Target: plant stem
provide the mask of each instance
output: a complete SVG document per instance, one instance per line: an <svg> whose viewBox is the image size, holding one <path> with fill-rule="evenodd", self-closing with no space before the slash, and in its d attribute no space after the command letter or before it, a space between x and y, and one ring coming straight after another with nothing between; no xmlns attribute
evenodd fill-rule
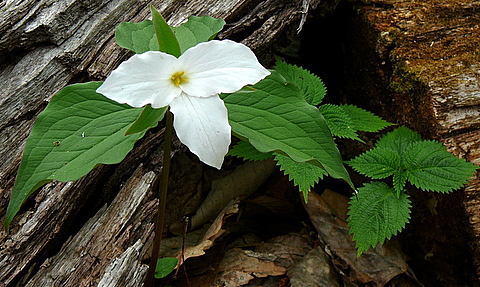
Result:
<svg viewBox="0 0 480 287"><path fill-rule="evenodd" d="M173 125L173 118L171 113L168 109L166 112L166 124L164 140L163 163L160 186L159 197L160 202L158 206L157 217L155 223L155 234L150 263L145 282L144 287L149 287L153 286L154 277L159 254L163 231L165 214L167 197L168 182L171 156L170 157Z"/></svg>

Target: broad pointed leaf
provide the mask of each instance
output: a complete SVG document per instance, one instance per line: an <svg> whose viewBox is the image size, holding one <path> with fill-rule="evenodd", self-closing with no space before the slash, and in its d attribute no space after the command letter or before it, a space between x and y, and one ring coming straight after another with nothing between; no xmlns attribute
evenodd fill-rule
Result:
<svg viewBox="0 0 480 287"><path fill-rule="evenodd" d="M155 109L150 106L152 105L148 105L144 107L142 112L138 118L127 131L125 135L128 135L144 131L157 125L163 118L168 107L164 107L159 109Z"/></svg>
<svg viewBox="0 0 480 287"><path fill-rule="evenodd" d="M159 46L157 38L156 39L155 29L152 21L148 20L139 23L125 22L120 24L116 29L115 35L116 41L119 46L130 50L138 54L140 54L149 51L159 51Z"/></svg>
<svg viewBox="0 0 480 287"><path fill-rule="evenodd" d="M52 180L67 181L79 179L99 164L112 164L120 162L132 148L134 144L145 133L138 133L125 137L125 133L142 111L126 105L121 105L95 92L101 84L100 82L90 82L68 86L55 95L47 107L39 116L27 141L23 157L12 194L6 217L5 225L8 226L26 199L39 187Z"/></svg>
<svg viewBox="0 0 480 287"><path fill-rule="evenodd" d="M218 19L208 16L197 17L191 16L186 22L177 27L170 27L176 38L180 48L181 53L201 42L205 42L213 39L218 32L222 30L226 22L222 19ZM122 47L130 50L138 54L148 51L156 51L160 50L153 22L149 20L137 23L127 22L122 23L117 27L115 35L117 44Z"/></svg>
<svg viewBox="0 0 480 287"><path fill-rule="evenodd" d="M159 46L159 50L166 53L170 54L178 58L181 54L180 46L177 39L170 26L166 22L159 12L152 6L150 8L152 15L153 23L157 38Z"/></svg>
<svg viewBox="0 0 480 287"><path fill-rule="evenodd" d="M284 78L273 70L272 74L252 87L250 91L244 89L237 93L221 95L229 112L229 119L233 132L244 138L247 138L256 149L262 152L281 151L297 162L317 161L332 177L344 179L353 187L350 178L343 165L342 160L325 120L317 108L307 103L298 89L294 86L285 82Z"/></svg>
<svg viewBox="0 0 480 287"><path fill-rule="evenodd" d="M204 16L200 17L191 16L188 21L177 27L172 27L172 29L177 38L180 45L180 49L182 53L188 49L198 44L198 43L205 42L211 40L215 37L218 32L222 30L225 23L224 19L219 19L208 16Z"/></svg>

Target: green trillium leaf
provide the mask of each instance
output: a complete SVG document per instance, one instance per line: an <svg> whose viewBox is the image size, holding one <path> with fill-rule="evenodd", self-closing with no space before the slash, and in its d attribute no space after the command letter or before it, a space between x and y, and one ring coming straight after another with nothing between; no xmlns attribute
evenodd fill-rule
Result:
<svg viewBox="0 0 480 287"><path fill-rule="evenodd" d="M156 39L155 29L152 21L148 20L139 23L125 22L120 24L117 28L115 34L116 41L119 46L130 50L138 54L140 54L149 51L159 51L159 46L157 38Z"/></svg>
<svg viewBox="0 0 480 287"><path fill-rule="evenodd" d="M158 122L162 120L168 107L157 109L152 108L150 105L144 107L142 112L138 118L126 132L126 135L128 135L144 131L148 129L157 126Z"/></svg>
<svg viewBox="0 0 480 287"><path fill-rule="evenodd" d="M206 16L199 17L191 16L188 21L177 27L168 26L175 37L178 45L180 54L199 43L211 40L216 36L218 32L222 30L225 24L225 20ZM149 51L160 51L159 41L155 32L154 22L150 20L146 20L138 23L126 22L122 23L117 27L115 35L117 44L122 47L139 54ZM157 20L157 25L162 33L161 38L162 42L166 42L171 41L175 42L165 26L166 22L162 18ZM176 45L172 44L174 51L178 51ZM159 13L156 17L161 17Z"/></svg>
<svg viewBox="0 0 480 287"><path fill-rule="evenodd" d="M273 70L271 75L248 89L243 89L237 93L221 95L229 112L229 119L233 132L241 138L247 138L256 149L262 152L281 151L297 162L315 162L322 167L333 177L343 179L353 186L341 158L325 120L317 108L307 103L301 93L294 85L288 84L279 73Z"/></svg>
<svg viewBox="0 0 480 287"><path fill-rule="evenodd" d="M159 12L151 5L150 8L152 14L153 24L159 46L159 50L166 53L170 54L178 58L181 54L180 46L177 39L170 26L166 22Z"/></svg>
<svg viewBox="0 0 480 287"><path fill-rule="evenodd" d="M23 159L19 169L12 195L8 208L5 223L7 227L26 199L37 189L51 180L68 181L79 179L99 164L112 164L120 162L133 147L135 142L145 134L141 133L125 136L126 131L139 116L142 110L119 104L95 92L102 82L91 82L82 84L76 84L66 87L53 97L46 109L39 115L34 125L25 147Z"/></svg>
<svg viewBox="0 0 480 287"><path fill-rule="evenodd" d="M206 42L215 38L216 34L223 29L225 22L223 19L217 19L209 16L205 16L199 17L191 16L188 21L177 27L171 27L178 40L180 47L182 53L188 49L202 42Z"/></svg>

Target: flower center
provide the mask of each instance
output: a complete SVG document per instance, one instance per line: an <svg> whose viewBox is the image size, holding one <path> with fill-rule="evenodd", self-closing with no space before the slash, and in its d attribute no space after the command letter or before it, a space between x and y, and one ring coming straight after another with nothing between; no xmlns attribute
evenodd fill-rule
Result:
<svg viewBox="0 0 480 287"><path fill-rule="evenodd" d="M185 82L188 80L184 77L184 73L186 72L181 71L183 72L177 72L172 75L171 79L174 84L178 87L181 83Z"/></svg>

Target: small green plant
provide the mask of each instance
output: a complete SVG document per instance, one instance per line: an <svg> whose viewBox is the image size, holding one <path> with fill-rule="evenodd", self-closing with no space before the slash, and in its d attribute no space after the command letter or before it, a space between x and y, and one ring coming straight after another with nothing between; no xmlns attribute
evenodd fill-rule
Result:
<svg viewBox="0 0 480 287"><path fill-rule="evenodd" d="M447 193L460 188L465 184L475 171L477 167L470 163L456 157L449 153L441 143L434 141L421 140L420 135L403 126L384 136L378 141L375 148L362 154L347 162L354 170L373 179L383 179L391 176L391 185L376 180L366 184L358 190L358 201L354 198L350 201L349 220L349 225L356 241L359 255L364 251L398 232L408 223L411 204L405 189L407 182L423 190Z"/></svg>
<svg viewBox="0 0 480 287"><path fill-rule="evenodd" d="M327 91L321 79L304 69L278 60L273 70L264 69L247 46L227 40L213 40L226 22L207 16L193 17L178 27L170 27L157 11L152 8L152 19L137 23L123 23L116 29L117 44L134 52L134 56L122 64L103 82L90 82L67 86L54 96L46 108L39 116L28 139L6 215L5 225L7 229L22 205L33 192L52 180L69 181L78 179L100 164L113 164L121 161L145 133L165 117L166 126L159 217L156 224L156 240L160 240L168 179L171 136L174 129L181 141L206 164L220 169L226 154L253 160L272 158L299 188L306 201L311 187L326 175L342 179L355 189L334 141L335 137L361 141L357 132L377 132L391 124L369 112L352 105L334 105L322 102ZM350 202L349 223L358 247L358 254L399 232L409 220L410 204L405 187L407 182L427 191L449 192L462 186L477 168L473 165L450 155L440 143L422 140L418 134L402 127L379 139L376 148L348 162L356 171L375 179L382 179L393 176L392 185L375 181L358 188L358 196L353 196ZM176 263L169 259L157 261L159 241L155 240L147 286L151 285L154 276L162 277L171 271ZM238 137L241 141L228 152L231 135Z"/></svg>

